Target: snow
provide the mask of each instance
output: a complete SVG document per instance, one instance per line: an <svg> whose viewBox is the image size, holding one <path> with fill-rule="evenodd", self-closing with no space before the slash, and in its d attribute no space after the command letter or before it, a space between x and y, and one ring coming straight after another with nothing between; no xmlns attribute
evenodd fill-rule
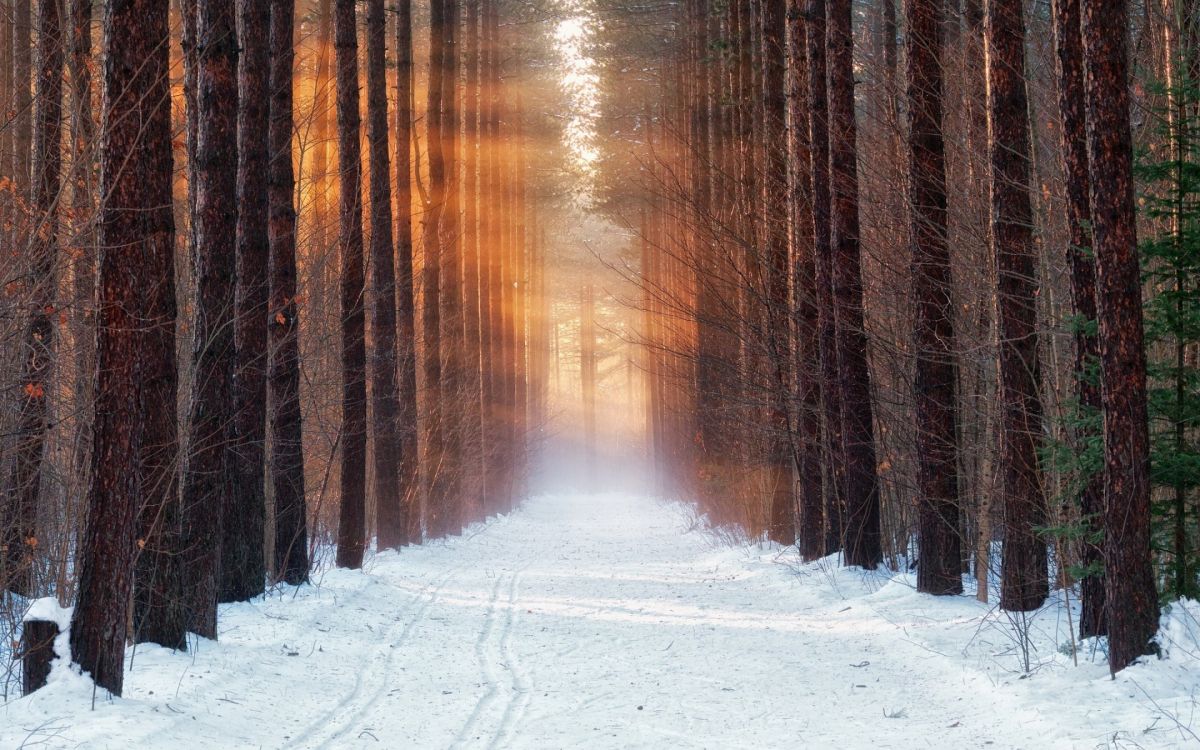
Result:
<svg viewBox="0 0 1200 750"><path fill-rule="evenodd" d="M0 747L169 748L426 748L756 748L788 746L822 748L1059 748L1199 746L1195 708L1200 686L1200 604L1180 602L1165 615L1161 641L1168 658L1133 666L1111 681L1098 643L1086 643L1077 668L1069 654L1065 605L1057 600L1033 617L1028 628L1033 668L1025 674L1018 639L1009 617L969 597L934 598L916 594L912 575L840 569L832 559L802 565L791 551L761 545L727 546L693 527L686 507L627 494L559 494L533 497L517 512L451 540L372 556L363 572L327 570L310 586L278 589L255 602L221 607L221 643L202 641L189 654L142 646L130 654L123 699L93 694L92 683L59 662L47 688L0 708Z"/></svg>

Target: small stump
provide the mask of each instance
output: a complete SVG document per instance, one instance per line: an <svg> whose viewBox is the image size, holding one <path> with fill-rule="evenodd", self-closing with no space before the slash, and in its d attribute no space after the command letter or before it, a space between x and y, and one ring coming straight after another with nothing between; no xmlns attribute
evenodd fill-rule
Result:
<svg viewBox="0 0 1200 750"><path fill-rule="evenodd" d="M51 664L55 657L54 643L61 631L60 625L64 620L58 615L66 610L60 610L56 601L51 598L36 601L24 618L19 654L22 662L22 685L23 695L27 695L45 686L51 670Z"/></svg>

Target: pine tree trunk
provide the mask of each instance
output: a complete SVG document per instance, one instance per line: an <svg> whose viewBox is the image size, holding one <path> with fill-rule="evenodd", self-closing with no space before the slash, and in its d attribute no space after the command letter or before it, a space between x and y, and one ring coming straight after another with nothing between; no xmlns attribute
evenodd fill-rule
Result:
<svg viewBox="0 0 1200 750"><path fill-rule="evenodd" d="M1125 31L1129 20L1125 0L1082 0L1088 147L1091 176L1091 218L1096 266L1105 468L1104 476L1105 584L1109 666L1114 674L1154 649L1151 640L1158 629L1159 609L1150 549L1150 463L1141 287L1136 230L1128 85L1129 63Z"/></svg>
<svg viewBox="0 0 1200 750"><path fill-rule="evenodd" d="M128 469L137 464L143 435L139 351L141 347L142 289L149 279L145 258L161 250L147 244L145 219L151 208L161 203L161 196L150 193L153 186L170 180L170 171L152 178L147 171L170 165L165 159L148 159L148 148L163 146L147 140L139 110L156 90L163 91L167 74L168 0L111 0L105 14L104 113L101 161L99 244L103 249L99 269L97 379L89 508L78 554L78 593L70 631L71 659L92 676L98 686L119 695L122 689L128 606L137 551L135 532L141 496L138 473Z"/></svg>
<svg viewBox="0 0 1200 750"><path fill-rule="evenodd" d="M596 404L595 298L593 286L589 284L582 289L580 312L580 354L581 394L583 405L583 422L586 456L587 488L595 492L597 479Z"/></svg>
<svg viewBox="0 0 1200 750"><path fill-rule="evenodd" d="M796 507L788 409L791 350L789 339L789 276L787 170L785 75L786 65L784 0L764 0L762 8L762 60L765 91L763 130L765 149L765 167L763 189L766 241L767 346L771 370L769 409L770 478L772 489L768 537L780 545L794 545Z"/></svg>
<svg viewBox="0 0 1200 750"><path fill-rule="evenodd" d="M238 72L239 106L237 125L238 160L237 187L238 206L235 311L235 339L236 355L234 389L235 443L231 458L232 490L224 509L219 600L224 602L249 600L263 592L265 581L264 551L266 511L265 478L266 396L266 357L269 249L267 183L268 166L270 5L266 2L242 2L238 6L242 43Z"/></svg>
<svg viewBox="0 0 1200 750"><path fill-rule="evenodd" d="M1032 236L1033 219L1030 192L1030 139L1024 63L1024 26L1021 0L990 0L987 7L987 69L991 128L990 149L991 166L992 236L998 276L997 311L1000 333L1001 429L1003 474L1001 492L1004 516L1004 547L1002 559L1001 608L1012 611L1033 611L1042 605L1047 594L1047 548L1036 529L1046 524L1046 506L1038 455L1042 431L1037 324L1038 270Z"/></svg>
<svg viewBox="0 0 1200 750"><path fill-rule="evenodd" d="M501 143L500 116L500 66L498 0L484 0L484 46L487 58L484 80L486 99L484 134L487 155L484 166L486 177L485 192L489 205L483 216L486 237L487 319L483 360L486 364L484 389L487 444L486 457L487 515L500 512L505 491L503 457L506 446L502 405L502 393L504 385L503 287L501 230L503 225L502 207L504 150Z"/></svg>
<svg viewBox="0 0 1200 750"><path fill-rule="evenodd" d="M1073 311L1078 319L1074 336L1076 352L1073 370L1075 397L1086 412L1101 413L1100 386L1089 372L1099 360L1099 343L1088 327L1096 318L1095 264L1092 257L1091 210L1089 194L1090 182L1086 135L1086 123L1080 0L1055 0L1055 41L1058 61L1059 95L1069 244L1066 254L1070 271ZM1085 575L1080 582L1081 613L1079 620L1079 634L1082 639L1106 633L1104 613L1104 581L1102 575ZM1103 471L1097 471L1086 479L1079 496L1080 521L1091 529L1099 528L1103 505ZM1080 543L1080 562L1088 568L1102 562L1102 547L1092 539L1084 538ZM1080 425L1074 436L1075 452L1082 451L1084 442L1095 437L1092 430Z"/></svg>
<svg viewBox="0 0 1200 750"><path fill-rule="evenodd" d="M139 379L142 397L143 433L140 449L141 504L137 511L138 548L134 578L133 609L133 640L138 643L147 642L178 650L186 649L187 613L184 589L184 541L182 537L178 473L180 451L178 409L176 266L176 240L174 206L160 197L171 194L174 175L170 65L168 45L156 43L147 70L152 71L147 94L139 102L142 109L144 176L149 205L144 217L141 280L142 303L146 322L140 344ZM168 39L168 20L164 14L150 38Z"/></svg>
<svg viewBox="0 0 1200 750"><path fill-rule="evenodd" d="M962 593L959 511L956 369L954 346L952 284L947 234L947 200L942 108L943 82L941 68L943 15L941 0L910 0L907 7L908 50L907 83L910 120L909 147L909 202L911 207L912 281L915 306L914 347L916 355L915 404L917 431L919 538L918 591L940 595Z"/></svg>
<svg viewBox="0 0 1200 750"><path fill-rule="evenodd" d="M463 175L464 224L462 232L462 250L464 270L464 361L465 391L463 400L464 416L463 430L464 440L463 470L466 474L463 499L463 525L486 515L483 510L485 470L483 447L481 348L481 306L480 177L480 105L481 101L480 78L481 68L480 3L468 1L465 6L463 126Z"/></svg>
<svg viewBox="0 0 1200 750"><path fill-rule="evenodd" d="M441 241L441 224L446 178L443 154L442 121L442 101L444 88L443 51L446 33L445 0L430 0L429 76L427 86L426 124L429 177L429 196L422 218L423 259L422 272L423 389L426 416L424 481L426 496L424 519L426 530L432 536L439 536L449 510L443 497L434 491L441 473L447 471L443 427L442 403L443 397L440 310L442 250Z"/></svg>
<svg viewBox="0 0 1200 750"><path fill-rule="evenodd" d="M294 34L294 0L271 0L270 39L270 90L268 190L269 286L268 397L270 405L271 464L269 469L274 505L274 546L272 578L295 586L308 580L309 564L300 389L299 325L297 295L295 183L292 159Z"/></svg>
<svg viewBox="0 0 1200 750"><path fill-rule="evenodd" d="M399 354L400 411L397 419L400 441L399 516L396 520L400 545L420 541L419 435L417 403L415 306L414 298L412 215L412 172L411 155L413 108L412 0L397 0L397 110L396 119L397 191L396 233Z"/></svg>
<svg viewBox="0 0 1200 750"><path fill-rule="evenodd" d="M365 547L366 415L365 288L362 219L361 130L359 103L358 49L354 0L335 0L335 35L340 192L341 327L342 381L341 472L341 496L336 557L338 567L356 569L361 567Z"/></svg>
<svg viewBox="0 0 1200 750"><path fill-rule="evenodd" d="M394 245L393 240L387 97L384 0L369 0L367 7L367 76L368 135L370 154L371 240L370 255L373 289L371 335L374 348L371 364L374 453L374 485L376 500L378 545L380 549L400 547L404 540L403 498L400 488L401 443L400 438L400 399L397 362L397 310Z"/></svg>
<svg viewBox="0 0 1200 750"><path fill-rule="evenodd" d="M792 224L792 266L794 297L796 408L795 459L800 486L797 537L799 552L804 559L813 560L824 555L824 508L822 495L820 381L814 365L819 359L819 322L815 270L815 242L812 209L812 158L808 117L809 109L808 93L809 71L801 0L789 0L787 11L787 27L789 118L788 123L790 220Z"/></svg>
<svg viewBox="0 0 1200 750"><path fill-rule="evenodd" d="M7 490L8 518L4 519L7 575L0 575L11 591L31 598L46 587L37 574L38 542L37 518L48 423L48 392L55 337L56 270L58 263L58 201L61 182L61 153L62 87L64 60L62 20L57 2L40 2L38 16L37 95L33 131L33 224L30 228L27 321L22 343L18 423L16 429L16 449Z"/></svg>
<svg viewBox="0 0 1200 750"><path fill-rule="evenodd" d="M864 325L859 233L856 129L854 102L853 43L850 0L828 0L826 33L829 98L832 278L838 341L838 381L843 412L845 463L845 563L874 570L881 560L879 498L876 468L871 380L867 357L867 338Z"/></svg>

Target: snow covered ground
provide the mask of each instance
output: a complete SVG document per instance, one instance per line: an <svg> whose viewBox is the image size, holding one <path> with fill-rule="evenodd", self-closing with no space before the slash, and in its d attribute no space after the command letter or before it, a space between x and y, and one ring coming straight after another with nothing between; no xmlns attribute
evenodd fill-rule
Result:
<svg viewBox="0 0 1200 750"><path fill-rule="evenodd" d="M220 643L203 642L187 655L143 646L131 654L124 699L93 696L90 683L59 664L47 689L0 707L0 747L150 748L769 748L984 748L1199 747L1200 606L1175 607L1163 632L1170 658L1132 667L1113 682L1101 656L1083 652L1079 668L1057 646L1069 642L1063 606L1050 606L1031 622L1034 670L1023 675L1018 637L1007 617L967 597L936 599L915 594L911 576L840 570L830 561L800 566L792 553L765 547L722 547L691 525L685 507L624 494L562 494L533 497L515 514L448 541L372 557L364 572L326 571L310 587L280 589L250 604L222 607Z"/></svg>

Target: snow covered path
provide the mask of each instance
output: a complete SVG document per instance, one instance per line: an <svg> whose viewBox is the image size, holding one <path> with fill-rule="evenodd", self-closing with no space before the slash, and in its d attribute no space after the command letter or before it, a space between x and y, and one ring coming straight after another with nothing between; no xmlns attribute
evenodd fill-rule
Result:
<svg viewBox="0 0 1200 750"><path fill-rule="evenodd" d="M624 495L564 495L533 498L514 514L453 540L373 557L364 572L329 571L310 587L279 591L251 604L223 607L221 641L185 655L143 646L133 655L123 700L98 699L93 712L86 682L60 668L48 689L0 708L0 747L52 747L277 748L733 748L1104 747L1112 737L1135 737L1140 745L1172 746L1181 738L1121 681L1108 681L1103 666L1085 666L1064 681L1060 664L1024 682L997 659L963 656L968 640L981 655L1012 651L997 630L981 625L986 610L965 597L948 602L917 596L899 579L805 566L770 549L716 547L702 532L688 532L682 507Z"/></svg>

